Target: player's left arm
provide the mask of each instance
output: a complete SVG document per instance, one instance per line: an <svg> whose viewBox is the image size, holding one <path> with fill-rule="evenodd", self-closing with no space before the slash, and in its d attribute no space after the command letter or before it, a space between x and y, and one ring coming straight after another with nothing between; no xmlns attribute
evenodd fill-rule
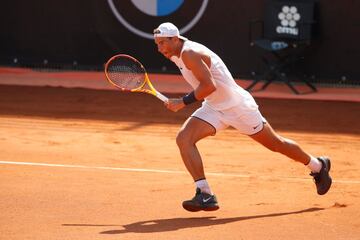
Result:
<svg viewBox="0 0 360 240"><path fill-rule="evenodd" d="M197 100L202 100L216 90L216 85L210 70L211 62L210 57L204 54L190 50L184 51L182 55L182 59L187 69L191 70L193 74L197 79L199 83L198 87L193 91L193 97ZM185 107L185 104L182 97L178 99L171 99L167 105L169 109L175 112Z"/></svg>
<svg viewBox="0 0 360 240"><path fill-rule="evenodd" d="M210 70L211 65L211 61L210 57L204 54L190 50L191 51L185 51L182 56L183 61L185 65L188 69L192 71L192 72L196 78L200 83L198 87L194 90L194 94L197 100L201 100L208 96L216 90L216 85Z"/></svg>

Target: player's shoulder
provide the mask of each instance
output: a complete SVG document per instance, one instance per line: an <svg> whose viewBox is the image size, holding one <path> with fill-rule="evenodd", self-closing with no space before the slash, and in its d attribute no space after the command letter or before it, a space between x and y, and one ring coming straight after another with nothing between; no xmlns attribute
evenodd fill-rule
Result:
<svg viewBox="0 0 360 240"><path fill-rule="evenodd" d="M188 59L195 58L199 56L201 52L200 44L197 43L192 41L185 41L184 44L182 52L182 56L183 60L184 58Z"/></svg>
<svg viewBox="0 0 360 240"><path fill-rule="evenodd" d="M196 50L192 49L184 49L182 53L182 57L189 58L190 56L190 58L195 56L199 54L200 53Z"/></svg>
<svg viewBox="0 0 360 240"><path fill-rule="evenodd" d="M183 51L181 56L182 60L185 64L187 66L193 65L196 61L197 62L201 60L201 55L197 50L191 49L187 49Z"/></svg>

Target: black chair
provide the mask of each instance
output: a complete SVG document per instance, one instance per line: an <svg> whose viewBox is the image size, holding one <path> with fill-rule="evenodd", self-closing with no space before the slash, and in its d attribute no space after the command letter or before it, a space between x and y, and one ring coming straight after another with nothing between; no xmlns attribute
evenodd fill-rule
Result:
<svg viewBox="0 0 360 240"><path fill-rule="evenodd" d="M260 81L265 81L261 88L263 90L274 81L281 81L288 85L291 90L296 94L300 94L290 80L296 78L309 86L312 92L317 92L316 87L310 83L309 78L303 71L301 66L305 58L306 51L312 44L313 27L315 22L314 19L315 0L270 0L266 2L264 20L254 20L250 22L249 29L249 40L251 46L255 46L261 49L263 53L262 58L266 68L264 72L260 75L253 72L254 80L246 89L250 92ZM254 34L255 30L259 30L257 32L260 37L254 38Z"/></svg>

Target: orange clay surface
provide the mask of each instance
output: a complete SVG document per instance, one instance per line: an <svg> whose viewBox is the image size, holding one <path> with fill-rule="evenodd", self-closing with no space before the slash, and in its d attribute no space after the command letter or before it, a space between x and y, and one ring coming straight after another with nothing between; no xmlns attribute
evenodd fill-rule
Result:
<svg viewBox="0 0 360 240"><path fill-rule="evenodd" d="M282 136L295 140L307 151L315 155L328 154L332 160L331 174L334 180L332 188L325 196L318 196L307 168L277 153L273 153L232 129L228 129L197 143L203 158L208 180L220 203L219 211L190 213L182 209L181 202L194 196L195 189L191 178L182 163L175 141L176 134L182 123L198 105L193 105L178 113L173 113L165 109L159 100L147 94L121 93L117 91L54 87L0 85L0 239L8 240L119 239L193 239L197 240L242 239L256 240L279 239L355 240L360 238L360 103L354 102L300 100L256 99L264 116Z"/></svg>

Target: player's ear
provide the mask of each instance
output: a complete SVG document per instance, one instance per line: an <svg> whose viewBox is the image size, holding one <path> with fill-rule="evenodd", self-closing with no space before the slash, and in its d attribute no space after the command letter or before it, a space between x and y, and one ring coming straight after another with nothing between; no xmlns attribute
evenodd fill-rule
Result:
<svg viewBox="0 0 360 240"><path fill-rule="evenodd" d="M178 42L180 39L176 36L172 37L169 37L170 40L174 42Z"/></svg>

